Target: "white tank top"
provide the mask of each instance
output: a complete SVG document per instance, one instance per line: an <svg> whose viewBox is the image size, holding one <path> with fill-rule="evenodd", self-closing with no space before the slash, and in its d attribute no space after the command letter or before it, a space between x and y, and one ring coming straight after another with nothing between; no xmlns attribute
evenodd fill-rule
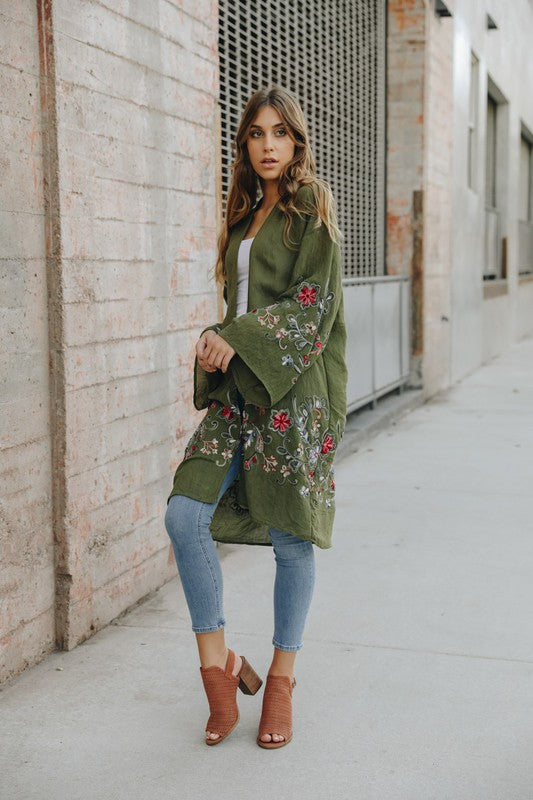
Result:
<svg viewBox="0 0 533 800"><path fill-rule="evenodd" d="M249 261L251 244L255 236L247 239L242 240L238 251L237 272L237 300L236 317L247 312L248 298Z"/></svg>

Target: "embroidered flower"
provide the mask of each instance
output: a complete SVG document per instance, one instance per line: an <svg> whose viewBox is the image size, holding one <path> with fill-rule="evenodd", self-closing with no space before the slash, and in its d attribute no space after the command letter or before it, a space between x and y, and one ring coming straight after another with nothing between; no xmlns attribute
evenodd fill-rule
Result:
<svg viewBox="0 0 533 800"><path fill-rule="evenodd" d="M261 315L257 318L261 325L266 326L271 330L279 321L281 316L272 314L268 309L265 314Z"/></svg>
<svg viewBox="0 0 533 800"><path fill-rule="evenodd" d="M312 465L316 465L317 459L318 461L319 452L319 448L313 447L310 451L309 456L309 460Z"/></svg>
<svg viewBox="0 0 533 800"><path fill-rule="evenodd" d="M324 439L321 450L322 453L326 453L333 449L334 447L334 443L332 437L328 434L327 434Z"/></svg>
<svg viewBox="0 0 533 800"><path fill-rule="evenodd" d="M276 332L276 337L281 340L285 339L288 335L288 331L284 328L279 328Z"/></svg>
<svg viewBox="0 0 533 800"><path fill-rule="evenodd" d="M282 357L282 361L281 362L283 366L292 366L294 363L292 356L287 354Z"/></svg>
<svg viewBox="0 0 533 800"><path fill-rule="evenodd" d="M273 456L267 456L264 461L263 468L266 472L275 471L276 467L278 463L276 458Z"/></svg>
<svg viewBox="0 0 533 800"><path fill-rule="evenodd" d="M221 411L222 416L229 420L233 419L234 415L232 408L228 406L223 406L222 410Z"/></svg>
<svg viewBox="0 0 533 800"><path fill-rule="evenodd" d="M283 410L272 414L271 420L273 427L283 433L292 423L287 411Z"/></svg>
<svg viewBox="0 0 533 800"><path fill-rule="evenodd" d="M216 438L212 440L205 440L201 449L201 452L208 454L213 453L218 453L218 441Z"/></svg>
<svg viewBox="0 0 533 800"><path fill-rule="evenodd" d="M313 284L309 285L304 283L302 286L298 295L298 300L303 308L316 303L317 297L317 292L318 286Z"/></svg>

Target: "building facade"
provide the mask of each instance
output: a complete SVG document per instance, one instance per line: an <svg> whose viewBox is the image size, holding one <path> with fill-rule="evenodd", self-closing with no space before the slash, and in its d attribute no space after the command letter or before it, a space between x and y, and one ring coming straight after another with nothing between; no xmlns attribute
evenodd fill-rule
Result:
<svg viewBox="0 0 533 800"><path fill-rule="evenodd" d="M2 97L3 188L0 221L2 273L2 457L0 497L0 682L39 660L57 647L71 649L176 573L174 558L162 520L173 471L202 413L193 409L191 379L195 343L202 328L224 315L221 296L212 279L217 235L228 183L232 136L246 97L257 87L279 82L299 95L308 119L319 172L334 188L345 238L343 247L352 411L394 389L421 386L428 399L533 331L533 61L527 44L533 40L533 4L528 0L445 0L361 0L303 4L297 0L265 0L252 4L209 0L133 3L122 0L24 0L15 4L0 0L3 60L0 70Z"/></svg>

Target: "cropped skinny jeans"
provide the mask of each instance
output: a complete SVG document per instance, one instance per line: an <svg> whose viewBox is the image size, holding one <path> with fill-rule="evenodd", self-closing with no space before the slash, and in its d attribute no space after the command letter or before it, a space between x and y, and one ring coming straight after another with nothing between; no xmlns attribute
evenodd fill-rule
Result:
<svg viewBox="0 0 533 800"><path fill-rule="evenodd" d="M180 494L173 495L168 502L165 517L165 526L173 547L176 561L191 619L193 633L213 632L222 628L226 625L223 604L223 578L215 544L210 531L210 523L219 500L238 473L242 457L242 445L240 443L229 465L216 502L212 503L203 502ZM315 562L312 542L284 531L271 527L269 533L275 557L276 567L273 596L274 606L274 632L272 642L275 648L289 652L301 650L303 644L302 637L315 583Z"/></svg>

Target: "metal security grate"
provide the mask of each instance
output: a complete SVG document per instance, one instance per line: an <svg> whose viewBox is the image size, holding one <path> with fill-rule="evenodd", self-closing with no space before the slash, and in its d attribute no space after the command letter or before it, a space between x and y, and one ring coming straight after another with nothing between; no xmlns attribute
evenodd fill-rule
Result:
<svg viewBox="0 0 533 800"><path fill-rule="evenodd" d="M259 0L253 4L242 0L219 0L220 103L222 126L222 192L226 199L229 184L232 143L246 100L256 90L276 83L294 92L302 105L310 131L312 147L316 158L318 175L330 183L337 202L340 226L344 234L342 247L345 277L384 275L384 213L385 81L385 25L386 3L382 0L333 0L317 3L305 3L298 0Z"/></svg>

